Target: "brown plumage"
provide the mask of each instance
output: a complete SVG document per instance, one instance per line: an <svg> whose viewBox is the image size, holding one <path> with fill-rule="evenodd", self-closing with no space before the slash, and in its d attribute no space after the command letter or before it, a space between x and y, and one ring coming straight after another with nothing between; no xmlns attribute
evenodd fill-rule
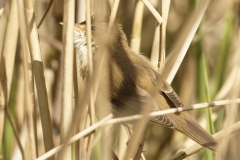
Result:
<svg viewBox="0 0 240 160"><path fill-rule="evenodd" d="M117 117L139 114L145 105L147 100L150 96L151 91L155 85L157 77L160 76L155 67L151 65L151 63L142 56L134 52L129 48L126 37L120 25L115 24L113 28L114 34L114 39L109 47L110 59L110 89L112 108L113 115ZM217 146L217 141L198 124L196 122L188 112L182 112L180 113L160 116L150 119L151 122L169 127L179 131L203 146L215 151ZM75 47L77 51L77 57L79 61L81 74L85 77L87 76L87 58L86 29L85 22L75 25L74 37ZM154 111L178 107L183 107L183 105L171 86L164 82L159 94L154 98L154 102L151 110ZM98 54L98 47L101 47L101 40L103 39L100 35L106 34L106 30L108 19L102 16L92 17L93 53L93 62L97 60Z"/></svg>

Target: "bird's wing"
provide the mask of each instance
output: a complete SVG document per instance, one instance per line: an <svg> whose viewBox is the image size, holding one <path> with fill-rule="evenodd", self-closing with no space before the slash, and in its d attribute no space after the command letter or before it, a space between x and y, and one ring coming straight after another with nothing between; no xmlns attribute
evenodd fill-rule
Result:
<svg viewBox="0 0 240 160"><path fill-rule="evenodd" d="M174 107L183 107L183 105L179 97L175 92L171 86L165 81L163 79L162 89L161 87L161 92L166 95L171 102L176 106ZM155 70L151 67L146 65L146 66L139 65L135 64L135 67L140 68L142 69L140 70L145 70L151 80L153 84L156 84L157 78L159 78L161 75Z"/></svg>
<svg viewBox="0 0 240 160"><path fill-rule="evenodd" d="M216 140L199 125L192 117L188 112L182 112L178 114L172 114L168 116L168 119L172 122L170 123L175 123L174 128L188 136L190 138L197 142L203 146L208 148L214 151L216 151L216 149L218 144ZM184 107L179 97L172 88L167 82L163 81L163 83L160 91L162 92L161 94L168 100L173 103L173 105L169 104L169 107ZM157 77L160 76L154 69L153 71L156 77L155 79L153 75L150 75L152 80L153 80L153 83L156 83ZM157 124L162 124L160 123L159 123Z"/></svg>
<svg viewBox="0 0 240 160"><path fill-rule="evenodd" d="M115 106L116 106L114 110L113 111L117 112L113 115L119 116L117 117L123 116L127 116L135 114L141 114L141 112L147 104L148 100L151 99L153 100L151 107L151 112L158 111L158 106L156 102L154 101L149 93L139 87L135 87L135 92L127 93L125 91L124 95L118 95L118 97L112 97L113 108ZM161 116L151 117L149 120L154 123L160 124L170 128L175 128L176 124L166 115L159 115Z"/></svg>
<svg viewBox="0 0 240 160"><path fill-rule="evenodd" d="M216 151L216 149L218 144L216 140L199 125L192 117L188 112L181 112L178 116L174 114L170 116L172 121L175 122L176 122L176 129L181 132L188 136L190 138L197 142L203 146L208 148L214 151ZM164 82L162 87L161 90L168 98L174 105L169 105L171 106L180 107L184 107L178 96L172 88L167 82Z"/></svg>
<svg viewBox="0 0 240 160"><path fill-rule="evenodd" d="M176 107L183 107L183 105L179 97L173 89L168 83L164 81L162 86L161 90L169 99L175 106Z"/></svg>

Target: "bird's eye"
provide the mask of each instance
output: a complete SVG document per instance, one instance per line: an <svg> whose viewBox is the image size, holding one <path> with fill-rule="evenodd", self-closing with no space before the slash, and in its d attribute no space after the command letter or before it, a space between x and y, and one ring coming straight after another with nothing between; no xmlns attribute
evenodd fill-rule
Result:
<svg viewBox="0 0 240 160"><path fill-rule="evenodd" d="M91 26L91 30L94 31L96 30L96 26Z"/></svg>

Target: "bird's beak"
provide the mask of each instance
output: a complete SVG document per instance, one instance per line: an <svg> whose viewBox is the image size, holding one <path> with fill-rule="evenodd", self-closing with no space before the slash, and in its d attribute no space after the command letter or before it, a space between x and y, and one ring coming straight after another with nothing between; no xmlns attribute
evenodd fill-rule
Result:
<svg viewBox="0 0 240 160"><path fill-rule="evenodd" d="M58 23L63 26L63 22Z"/></svg>

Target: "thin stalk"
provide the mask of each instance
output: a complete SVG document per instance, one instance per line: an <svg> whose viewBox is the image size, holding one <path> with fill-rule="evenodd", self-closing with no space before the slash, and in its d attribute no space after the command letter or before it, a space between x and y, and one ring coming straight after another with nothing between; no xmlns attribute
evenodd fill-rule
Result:
<svg viewBox="0 0 240 160"><path fill-rule="evenodd" d="M202 66L203 68L203 74L204 78L203 76L205 91L205 96L207 101L210 102L211 100L210 96L210 92L208 80L207 67L206 61L203 52L201 55ZM206 111L207 123L207 130L210 134L214 134L215 132L215 131L212 119L212 109L210 108L206 108L205 111ZM213 154L213 152L208 150L206 150L206 153L207 159L212 160L214 159Z"/></svg>
<svg viewBox="0 0 240 160"><path fill-rule="evenodd" d="M159 7L159 12L161 16L162 14L162 22L159 29L160 36L159 37L159 52L158 50L159 57L158 62L158 66L160 70L160 74L165 68L165 62L166 46L166 28L168 15L170 4L170 0L162 0L158 3L160 4Z"/></svg>
<svg viewBox="0 0 240 160"><path fill-rule="evenodd" d="M163 20L161 16L155 9L148 0L142 0L142 1L149 10L153 15L156 19L158 21L159 25L161 24Z"/></svg>
<svg viewBox="0 0 240 160"><path fill-rule="evenodd" d="M219 101L207 102L196 104L190 106L186 106L182 107L168 109L160 111L156 111L149 114L150 117L154 117L155 116L171 114L175 113L179 113L185 111L196 110L211 107L222 106L232 104L239 104L240 102L240 98L238 99L223 100ZM119 118L115 118L110 120L105 124L111 124L122 123L137 120L142 118L142 115L132 115L134 116L130 116Z"/></svg>
<svg viewBox="0 0 240 160"><path fill-rule="evenodd" d="M110 65L109 53L109 49L107 52L106 50L105 62L103 67L104 69L101 76L101 84L99 87L99 93L101 93L101 94L98 98L98 103L96 103L96 107L98 114L98 115L100 118L104 117L109 114L111 106L109 103L110 101L110 96L109 89L110 84L109 73L110 70L108 69ZM111 150L110 150L112 146L112 133L110 128L112 127L110 126L105 126L101 128L101 159L111 159ZM103 107L104 105L104 109Z"/></svg>
<svg viewBox="0 0 240 160"><path fill-rule="evenodd" d="M159 48L160 32L160 25L158 25L155 30L153 43L152 45L152 49L151 54L150 61L154 66L158 67L159 65Z"/></svg>
<svg viewBox="0 0 240 160"><path fill-rule="evenodd" d="M50 0L50 1L46 10L38 25L37 28L40 28L41 25L44 20L52 5L53 1L54 0Z"/></svg>
<svg viewBox="0 0 240 160"><path fill-rule="evenodd" d="M11 2L10 11L7 23L5 30L5 39L3 44L3 48L0 54L0 144L2 144L2 138L4 129L4 125L5 109L8 106L12 79L14 64L15 57L17 44L18 32L19 27L18 18L17 2L13 0Z"/></svg>
<svg viewBox="0 0 240 160"><path fill-rule="evenodd" d="M92 76L93 72L93 68L92 51L92 39L91 22L91 2L90 0L86 0L86 19L87 37L87 41L88 59L88 66L89 76ZM92 90L90 90L89 109L90 121L90 125L93 125L95 122L95 111L94 100L94 96L93 89L92 88L88 88ZM86 159L90 159L91 147L94 136L94 134L90 134L89 136L89 140L88 141L86 151L87 149L87 153L86 153L88 158Z"/></svg>
<svg viewBox="0 0 240 160"><path fill-rule="evenodd" d="M63 29L63 34L62 38L63 42L63 63L62 84L62 89L61 116L61 143L63 143L67 137L67 135L71 125L71 118L69 118L73 116L73 101L72 97L73 93L73 57L74 51L73 47L74 27L74 9L75 1L73 0L65 0L64 3L64 11L63 24L64 22ZM72 158L72 154L71 147L67 147L58 155L58 159L70 159ZM71 129L75 130L75 127Z"/></svg>
<svg viewBox="0 0 240 160"><path fill-rule="evenodd" d="M139 53L140 49L141 39L142 27L143 15L144 9L144 5L141 0L138 0L136 3L134 17L133 26L132 31L130 44L130 48L137 53Z"/></svg>
<svg viewBox="0 0 240 160"><path fill-rule="evenodd" d="M88 158L88 153L89 149L88 147L91 133L89 134L83 138L82 148L81 152L81 156L80 159L85 160L89 159ZM91 122L90 118L90 114L88 112L86 118L85 122L85 126L84 129L85 129L91 126L90 124Z"/></svg>
<svg viewBox="0 0 240 160"><path fill-rule="evenodd" d="M77 65L76 54L72 55L74 56L73 65L73 82L74 88L73 86L74 92L74 108L78 107L79 105L79 99L78 86L79 88L78 81L78 74L77 67L78 69ZM80 159L80 142L76 142L75 145L75 155L74 153L75 157L73 157L77 160ZM78 133L79 131L79 126L75 128L75 133Z"/></svg>
<svg viewBox="0 0 240 160"><path fill-rule="evenodd" d="M27 35L27 28L25 18L23 14L24 10L23 1L17 1L18 3L19 18L20 26L20 42L22 51L21 51L23 63L24 75L25 90L26 92L24 99L26 103L27 117L26 122L27 120L27 128L29 136L28 135L29 147L30 151L29 154L32 159L36 158L38 153L37 144L36 137L37 139L36 127L36 123L34 122L35 114L34 115L35 110L35 106L34 85L33 74L29 50L26 39ZM31 67L28 67L29 63Z"/></svg>
<svg viewBox="0 0 240 160"><path fill-rule="evenodd" d="M197 70L198 75L197 80L198 78L198 90L197 88L198 94L198 100L201 102L206 101L210 102L210 97L207 72L206 70L207 70L206 62L204 58L205 58L202 52L201 43L203 41L199 40L196 44L196 51L198 62L198 72ZM206 107L205 111L207 122L207 131L211 133L211 127L212 121L210 117L211 115L211 111L209 111ZM212 152L206 149L201 152L203 152L202 155L209 159L213 159L213 155ZM202 111L204 110L200 110L200 112Z"/></svg>
<svg viewBox="0 0 240 160"><path fill-rule="evenodd" d="M87 41L88 57L88 66L89 76L92 76L93 72L93 68L92 53L92 40L91 23L91 5L90 0L86 0L86 6L87 10L86 8L87 13L86 14L87 18L86 16L87 22L86 20L87 34ZM95 114L94 103L92 89L90 92L90 114L91 124L93 124L95 120L94 121L95 117Z"/></svg>
<svg viewBox="0 0 240 160"><path fill-rule="evenodd" d="M72 137L70 137L70 138L67 144L66 144L67 146L71 144L76 141L92 132L96 129L102 126L106 123L106 121L112 118L114 116L111 114L107 116L93 125L87 128L83 131ZM47 158L52 156L58 152L61 151L64 146L65 145L61 145L59 146L54 148L38 158L35 160L43 160L47 159Z"/></svg>
<svg viewBox="0 0 240 160"><path fill-rule="evenodd" d="M210 0L201 0L198 5L191 15L191 16L184 26L181 32L177 41L173 47L172 45L172 50L169 56L169 59L167 63L169 65L170 69L169 69L166 81L170 84L172 84L171 83L185 56L193 38L199 26L205 12L209 4ZM170 61L170 57L175 57L176 55L176 58L172 58L173 61Z"/></svg>
<svg viewBox="0 0 240 160"><path fill-rule="evenodd" d="M23 147L21 142L20 139L17 129L16 125L15 124L14 120L8 108L6 108L6 115L8 118L12 127L14 134L15 137L21 153L22 155L22 159L25 160L25 156Z"/></svg>
<svg viewBox="0 0 240 160"><path fill-rule="evenodd" d="M37 27L34 14L33 1L31 0L24 0L24 12L26 20L27 27L27 39L29 46L30 51L33 70L35 80L36 84L38 99L42 125L43 134L45 150L47 151L54 147L53 140L52 128L52 124L50 114L48 99L46 85L46 83L44 75L44 69L43 65L42 58L38 36ZM56 159L53 157L49 158L52 159Z"/></svg>
<svg viewBox="0 0 240 160"><path fill-rule="evenodd" d="M204 78L205 88L206 94L206 98L207 102L211 102L210 90L208 80L207 67L206 60L204 54L202 54L203 71ZM212 109L210 108L206 108L207 121L208 127L207 127L209 132L212 134L216 133L215 132L214 126L212 120Z"/></svg>

